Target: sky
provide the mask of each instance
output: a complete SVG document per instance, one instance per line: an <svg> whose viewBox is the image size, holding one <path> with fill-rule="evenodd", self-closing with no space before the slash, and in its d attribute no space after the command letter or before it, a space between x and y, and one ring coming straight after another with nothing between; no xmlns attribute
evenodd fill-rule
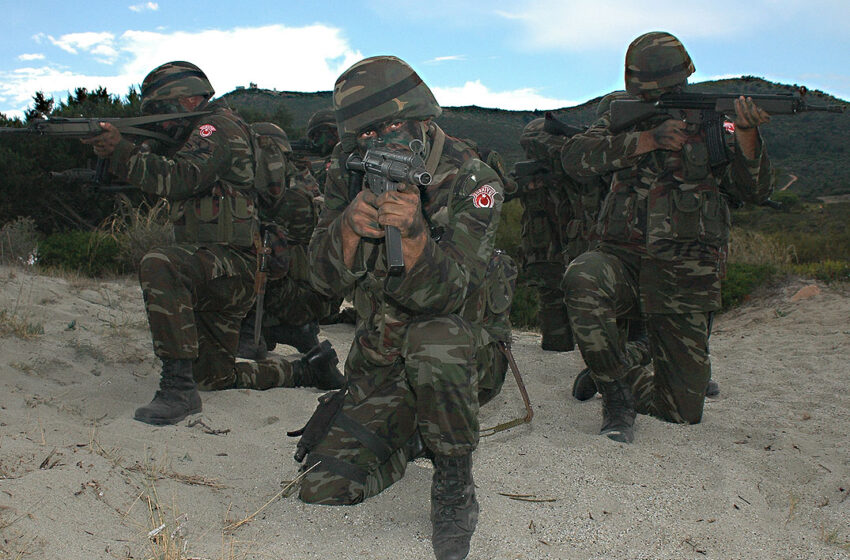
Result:
<svg viewBox="0 0 850 560"><path fill-rule="evenodd" d="M623 86L624 53L630 41L645 31L670 31L682 41L695 61L696 71L690 82L745 75L818 89L846 100L850 99L850 32L850 0L716 0L709 2L674 0L487 0L339 0L207 0L203 2L124 0L49 1L0 0L4 31L0 36L0 112L9 117L21 116L37 90L62 100L77 87L103 87L122 96L154 67L171 60L188 60L203 68L219 95L253 82L261 88L307 92L332 90L336 78L353 63L368 56L392 54L408 62L431 88L443 106L474 105L514 110L553 109L579 104Z"/></svg>

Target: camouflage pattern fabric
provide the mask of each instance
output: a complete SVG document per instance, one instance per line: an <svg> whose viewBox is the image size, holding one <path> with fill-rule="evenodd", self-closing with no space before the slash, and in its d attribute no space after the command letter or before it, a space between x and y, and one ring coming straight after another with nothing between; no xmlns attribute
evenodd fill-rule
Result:
<svg viewBox="0 0 850 560"><path fill-rule="evenodd" d="M523 276L529 286L537 287L539 301L538 320L543 338L543 345L548 348L560 348L559 341L567 341L564 347L571 345L572 337L560 285L568 259L565 231L572 212L570 193L573 181L563 173L560 162L560 151L566 139L562 136L550 134L543 130L544 119L539 118L530 122L523 130L520 141L528 158L543 163L551 172L539 175L519 189L518 197L522 206L521 225L521 239Z"/></svg>
<svg viewBox="0 0 850 560"><path fill-rule="evenodd" d="M150 114L186 111L176 101L181 97L188 97L199 95L209 100L215 93L213 88L204 72L194 64L183 61L173 61L162 65L150 72L145 78L141 86L141 95L142 99L141 108L143 113ZM168 105L169 110L163 112L162 105Z"/></svg>
<svg viewBox="0 0 850 560"><path fill-rule="evenodd" d="M625 318L636 320L639 316L641 267L648 258L624 251L609 251L603 248L580 256L569 267L565 279L569 312L582 355L594 378L604 382L624 379L631 385L638 412L652 415L670 422L697 423L701 420L705 389L711 374L708 350L709 322L707 312L646 315L646 324L649 335L649 350L653 357L654 370L642 365L646 357L640 343L627 342L622 323Z"/></svg>
<svg viewBox="0 0 850 560"><path fill-rule="evenodd" d="M171 202L171 220L174 226L175 239L179 243L225 243L249 248L259 227L256 191L254 187L254 161L250 132L246 123L222 102L215 102L206 107L212 114L195 118L191 123L189 135L183 144L162 156L150 150L146 144L135 146L128 140L122 138L110 159L110 172L118 178L133 184L145 192L165 198Z"/></svg>
<svg viewBox="0 0 850 560"><path fill-rule="evenodd" d="M280 387L292 388L297 386L296 381L295 369L299 366L298 362L303 358L302 354L295 353L285 356L274 354L269 354L265 359L257 361L240 361L235 364L235 387L248 389L263 390Z"/></svg>
<svg viewBox="0 0 850 560"><path fill-rule="evenodd" d="M613 136L608 130L609 112L585 133L572 137L562 149L563 168L575 177L596 177L612 174L610 190L603 203L597 227L599 246L571 263L564 278L565 296L573 328L585 361L599 379L621 379L635 363L625 358L623 337L615 325L618 317L646 318L650 334L651 352L659 376L658 390L679 384L674 392L680 396L695 389L701 395L710 375L707 351L707 314L720 308L720 286L730 226L729 196L757 203L768 198L772 190L772 174L763 141L754 160L745 159L730 135L727 149L731 162L722 168L709 168L705 140L701 132L692 131L681 152L659 150L634 156L640 132L657 126L662 121L656 118ZM663 397L658 394L654 402L667 402L656 410L662 419L699 421L694 408L678 410L678 417L669 410L671 401L682 407L688 399Z"/></svg>
<svg viewBox="0 0 850 560"><path fill-rule="evenodd" d="M631 95L648 94L653 97L666 90L684 83L689 76L695 72L694 64L682 43L674 36L665 32L649 32L635 39L627 50L625 61L625 81L626 89Z"/></svg>
<svg viewBox="0 0 850 560"><path fill-rule="evenodd" d="M423 211L431 228L431 238L418 262L399 276L388 276L383 240L361 240L351 270L344 265L339 219L350 199L343 146L335 148L325 195L325 206L309 249L313 285L328 296L341 296L353 290L357 321L354 339L345 368L350 387L341 413L376 436L352 435L351 429L335 425L321 446L308 456L308 463L323 462L302 481L301 499L321 503L353 503L378 492L402 477L407 459L403 447L418 428L427 447L440 455L463 455L475 449L478 439L478 381L489 375L488 385L500 385L505 374L488 370L505 364L494 359L495 351L480 358L478 350L493 345L510 327L484 326L488 303L487 274L503 199L502 186L495 173L475 157L475 152L461 141L447 136L430 185L422 188ZM426 128L429 145L443 133L433 122ZM489 362L485 369L478 362Z"/></svg>
<svg viewBox="0 0 850 560"><path fill-rule="evenodd" d="M305 467L323 462L305 477L301 484L300 497L305 502L332 505L348 505L358 503L381 492L403 476L409 459L408 441L421 435L428 447L440 454L474 449L477 444L479 396L485 402L497 394L507 371L506 361L493 342L479 349L474 328L456 314L407 324L405 339L396 361L375 363L367 349L354 343L344 369L353 387L346 396L340 415L321 444L307 456ZM479 380L488 375L500 381L489 389L479 386ZM369 394L363 395L363 388L368 388Z"/></svg>
<svg viewBox="0 0 850 560"><path fill-rule="evenodd" d="M246 251L224 245L201 246L181 244L152 250L142 258L139 269L139 277L156 355L163 359L194 359L193 373L200 390L217 390L235 387L234 357L237 346L241 321L254 302L253 278L255 269L255 258Z"/></svg>
<svg viewBox="0 0 850 560"><path fill-rule="evenodd" d="M222 103L209 104L212 114L195 119L185 142L164 155L154 153L144 144L136 146L123 138L110 159L110 171L146 192L158 195L172 202L172 218L178 243L174 246L155 249L142 258L139 275L156 355L162 359L195 359L193 371L200 389L213 390L233 387L235 380L233 367L240 322L254 301L253 279L256 263L249 247L258 223L254 186L254 164L248 126Z"/></svg>

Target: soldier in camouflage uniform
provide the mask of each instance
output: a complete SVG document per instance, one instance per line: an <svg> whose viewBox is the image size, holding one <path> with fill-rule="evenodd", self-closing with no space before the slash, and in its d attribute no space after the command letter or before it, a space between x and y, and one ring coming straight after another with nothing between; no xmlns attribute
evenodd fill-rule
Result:
<svg viewBox="0 0 850 560"><path fill-rule="evenodd" d="M252 123L258 149L257 181L260 219L263 227L275 232L279 242L285 246L283 262L269 271L262 311L262 334L257 345L253 342L256 317L255 309L242 322L237 356L253 360L236 364L239 385L259 389L278 387L315 386L321 389L336 389L342 386L344 379L335 366L338 360L329 342L319 343L317 319L330 313L331 301L315 291L310 284L306 252L317 218L314 202L313 183L305 182L288 157L292 149L285 131L273 123ZM266 354L279 343L292 346L306 357L297 354L283 356ZM316 375L305 375L305 371Z"/></svg>
<svg viewBox="0 0 850 560"><path fill-rule="evenodd" d="M597 248L576 258L567 269L564 284L573 333L603 397L603 434L617 441L632 442L636 410L671 422L696 423L701 420L710 367L707 345L710 313L719 309L721 272L730 224L728 197L757 202L767 199L772 189L772 173L758 126L770 118L749 99L736 100L735 131L727 143L728 163L712 168L708 165L705 133L667 115L654 116L621 132L611 132L608 112L584 134L574 136L562 149L562 164L571 175L589 177L613 173L610 190L602 206L597 231L601 239ZM634 40L626 53L625 86L630 94L650 102L665 92L679 91L695 68L682 44L669 33L651 32ZM624 318L646 319L654 374L630 351L621 332Z"/></svg>
<svg viewBox="0 0 850 560"><path fill-rule="evenodd" d="M531 121L524 128L519 140L528 159L538 163L545 171L526 177L517 177L519 199L523 210L521 218L521 243L523 258L522 269L529 286L537 287L539 298L538 320L542 334L541 349L555 351L571 351L575 347L560 284L567 263L563 234L571 207L565 183L571 180L562 171L560 163L560 150L566 140L564 136L544 131L545 119L539 118Z"/></svg>
<svg viewBox="0 0 850 560"><path fill-rule="evenodd" d="M176 245L154 249L141 259L139 275L155 352L162 362L160 387L151 403L136 410L134 419L154 425L173 424L201 410L199 390L231 389L241 382L233 363L241 320L254 302L254 274L257 260L251 250L259 229L252 143L248 125L222 101L210 102L214 91L205 74L195 64L179 61L158 66L144 79L141 90L142 110L145 114L174 114L174 119L157 126L164 135L174 140L166 146L146 141L136 146L109 123L101 123L104 133L88 141L98 156L109 159L109 172L144 191L169 200Z"/></svg>
<svg viewBox="0 0 850 560"><path fill-rule="evenodd" d="M365 59L342 73L334 88L334 104L341 141L334 150L325 193L325 206L309 248L314 285L329 296L353 290L357 321L354 339L345 367L349 385L341 397L340 413L330 416L321 405L310 423L330 417L329 425L307 456L306 465L318 465L302 481L300 496L306 502L340 505L357 503L382 491L402 477L407 463L425 448L432 455L435 467L431 495L432 540L437 559L465 559L477 520L478 506L474 492L471 455L478 442L478 402L496 395L504 379L507 364L498 346L509 342L510 330L506 315L490 322L493 301L509 302L499 308L507 312L511 295L503 282L508 259L493 248L503 197L502 186L493 170L480 161L468 145L447 135L431 120L442 112L429 89L406 63L394 57L384 56ZM406 150L414 138L425 143L424 164L434 180L421 190L412 185L376 197L368 188L349 190L350 175L344 165L349 154L379 143L393 149ZM385 225L398 226L402 239L405 267L401 275L388 275L383 238Z"/></svg>

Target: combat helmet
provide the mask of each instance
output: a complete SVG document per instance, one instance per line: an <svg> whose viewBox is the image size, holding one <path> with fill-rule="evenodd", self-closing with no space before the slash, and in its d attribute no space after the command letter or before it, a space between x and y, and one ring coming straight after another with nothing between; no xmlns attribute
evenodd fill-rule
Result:
<svg viewBox="0 0 850 560"><path fill-rule="evenodd" d="M166 112L156 106L167 106L169 112L183 112L182 108L175 101L179 98L200 95L208 99L214 95L214 90L205 73L194 64L183 61L172 61L164 64L156 68L145 77L141 86L142 112L148 114Z"/></svg>
<svg viewBox="0 0 850 560"><path fill-rule="evenodd" d="M604 95L597 105L596 112L597 117L601 117L606 112L610 109L611 103L616 100L632 99L632 96L628 92L621 90L617 90Z"/></svg>
<svg viewBox="0 0 850 560"><path fill-rule="evenodd" d="M628 48L625 59L625 87L629 94L637 96L643 93L651 94L684 83L695 70L694 64L685 48L677 38L668 32L648 32L635 39Z"/></svg>
<svg viewBox="0 0 850 560"><path fill-rule="evenodd" d="M333 110L329 109L323 109L312 114L307 123L306 130L306 135L309 139L320 127L326 126L336 130L336 118Z"/></svg>
<svg viewBox="0 0 850 560"><path fill-rule="evenodd" d="M342 73L335 83L333 95L333 105L340 138L344 143L369 127L392 119L407 120L424 120L441 115L441 109L431 91L414 70L406 63L400 59L392 56L376 56L359 61Z"/></svg>
<svg viewBox="0 0 850 560"><path fill-rule="evenodd" d="M541 161L552 161L559 158L560 151L567 140L568 136L558 134L554 134L548 131L546 125L546 118L536 118L526 124L521 133L519 142L529 159Z"/></svg>
<svg viewBox="0 0 850 560"><path fill-rule="evenodd" d="M271 138L284 154L292 152L292 148L286 132L279 126L270 122L257 122L250 125L251 128L258 136Z"/></svg>

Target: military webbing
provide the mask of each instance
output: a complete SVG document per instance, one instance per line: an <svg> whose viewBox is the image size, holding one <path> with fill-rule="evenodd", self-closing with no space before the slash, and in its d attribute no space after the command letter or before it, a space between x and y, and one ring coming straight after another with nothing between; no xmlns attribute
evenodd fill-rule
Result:
<svg viewBox="0 0 850 560"><path fill-rule="evenodd" d="M374 453L377 459L382 463L389 459L394 450L379 436L341 411L334 420L334 424L351 434L367 448Z"/></svg>
<svg viewBox="0 0 850 560"><path fill-rule="evenodd" d="M442 155L446 137L445 133L439 126L435 125L435 132L431 147L425 166L426 170L433 176L436 171L437 166Z"/></svg>

